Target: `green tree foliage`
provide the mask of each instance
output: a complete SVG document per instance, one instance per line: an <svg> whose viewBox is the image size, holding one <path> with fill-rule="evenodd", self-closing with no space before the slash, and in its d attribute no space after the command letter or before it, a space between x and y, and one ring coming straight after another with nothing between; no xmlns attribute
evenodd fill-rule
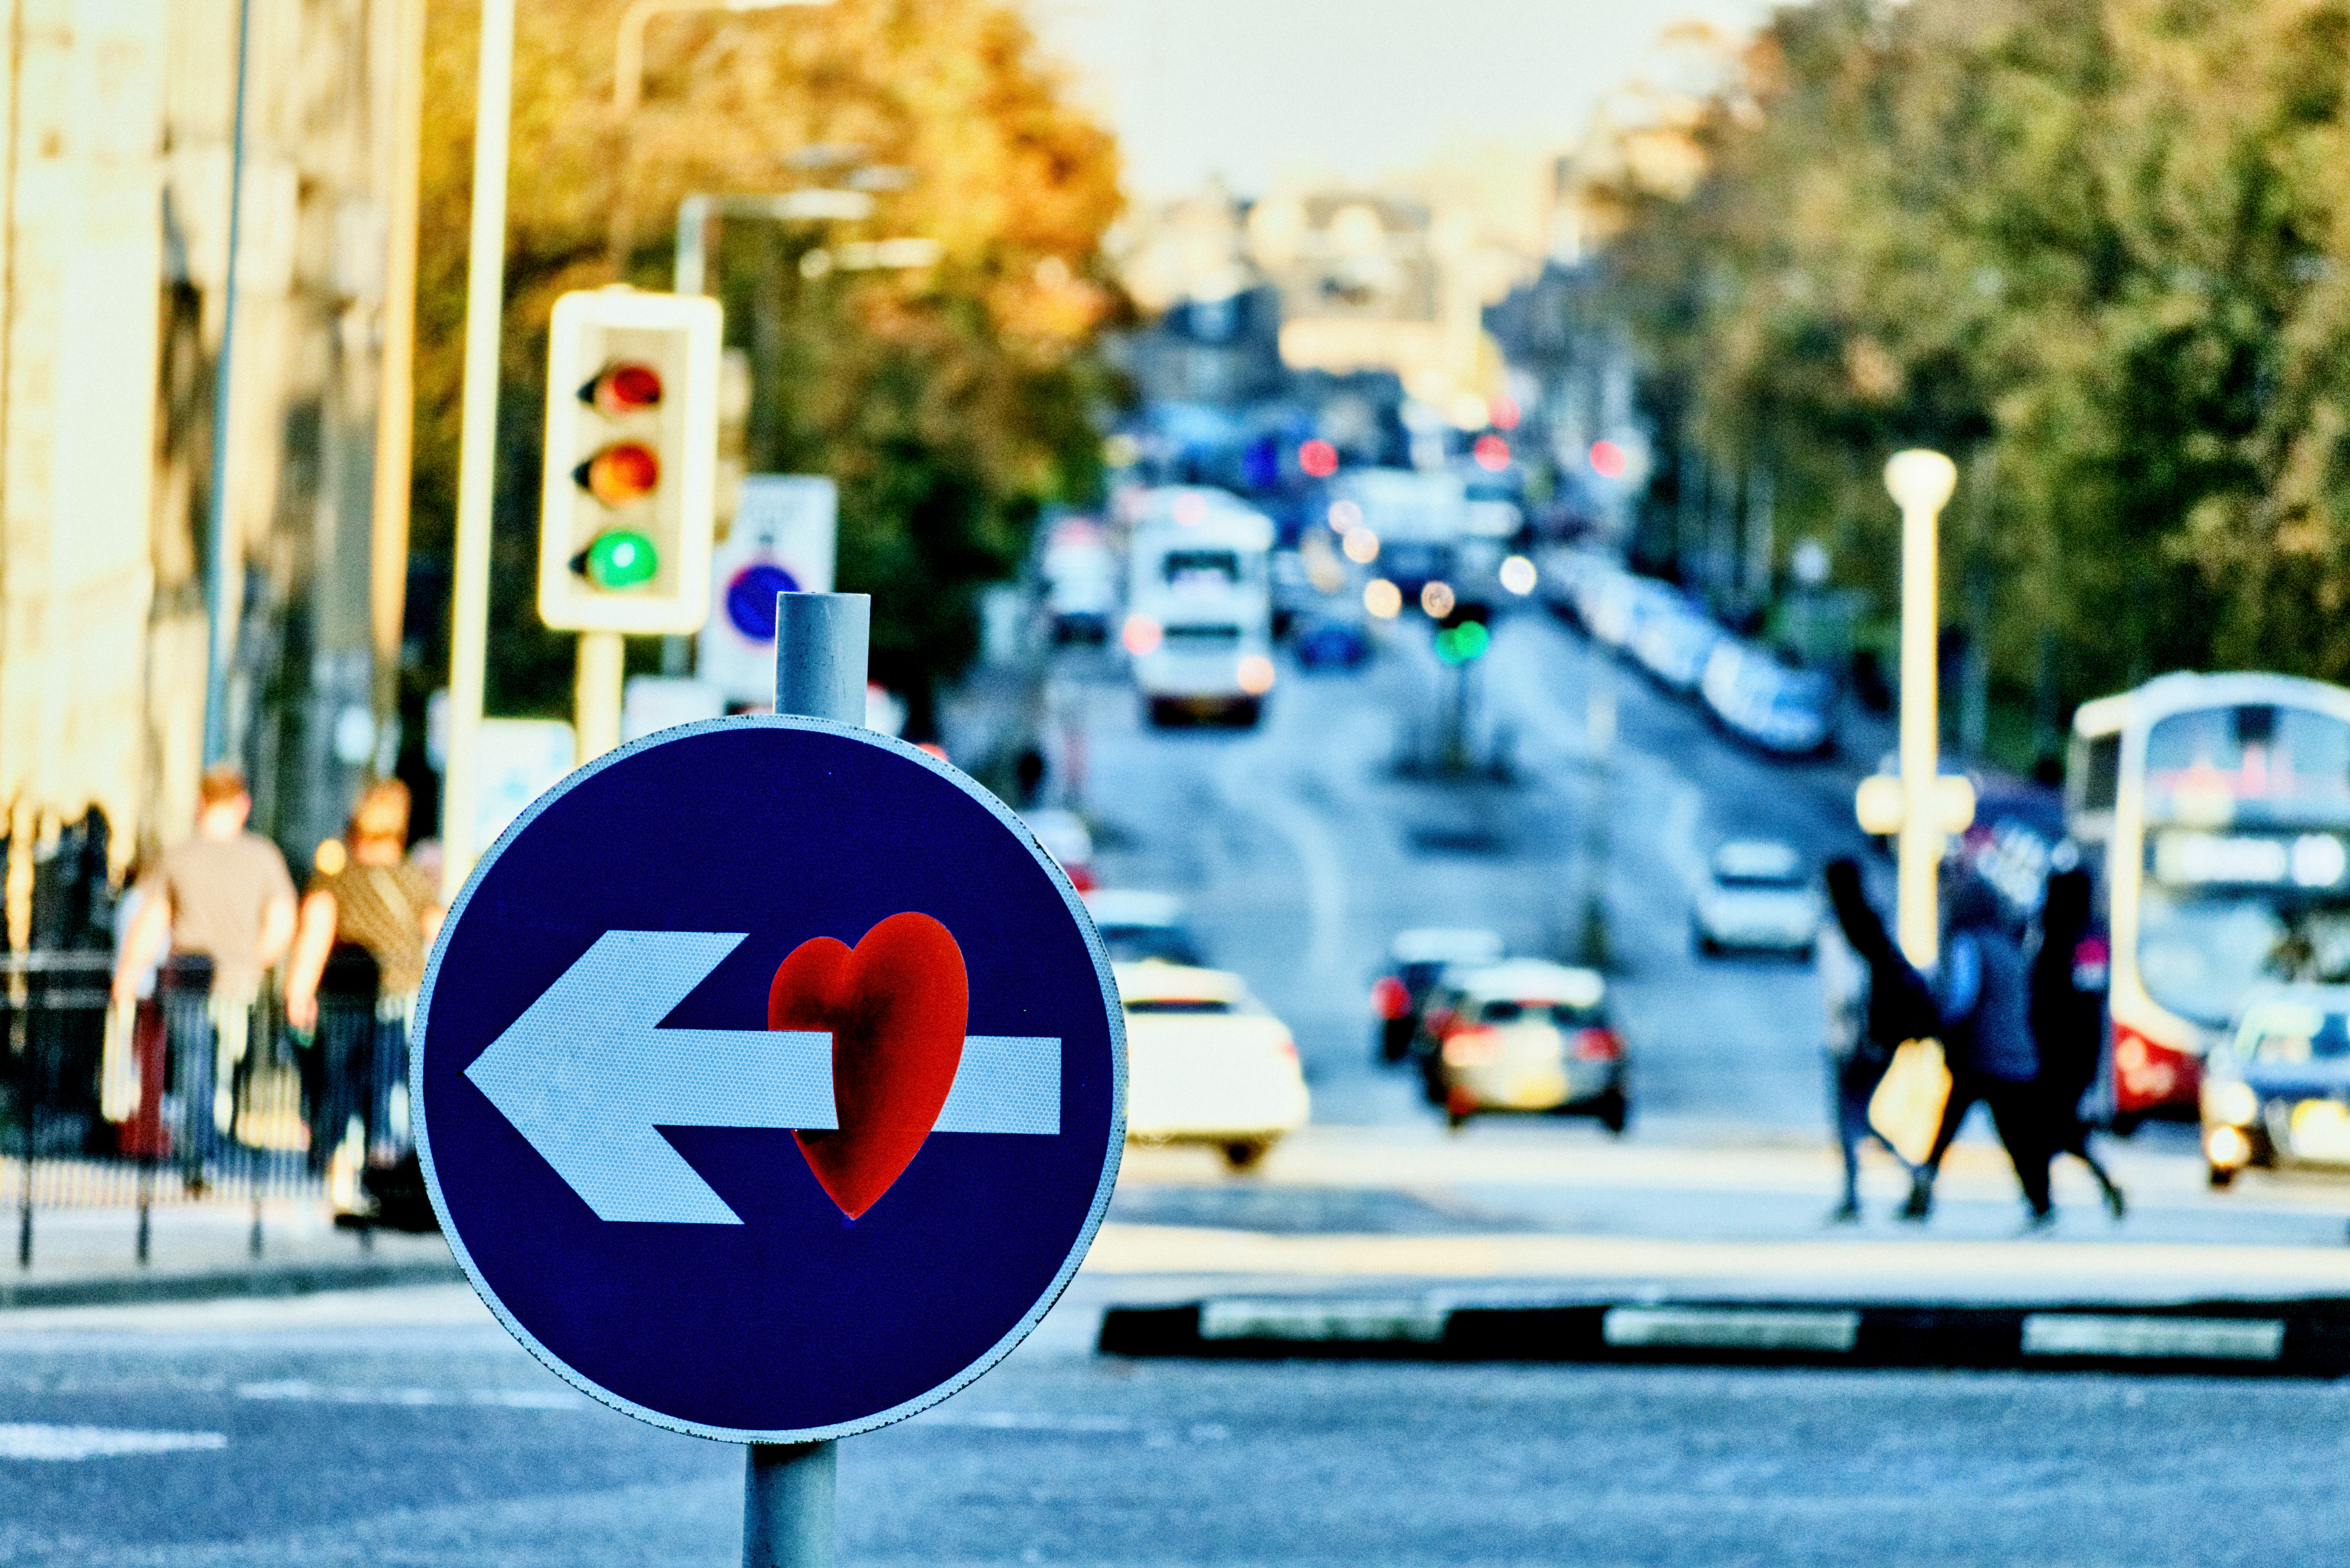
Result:
<svg viewBox="0 0 2350 1568"><path fill-rule="evenodd" d="M1659 189L1630 158L1605 192L1618 229L1607 253L1612 296L1648 351L1649 400L1670 431L1726 464L1768 463L1776 472L1781 540L1813 534L1836 543L1840 573L1890 600L1898 543L1880 466L1898 445L1934 444L1960 460L1962 485L1945 524L1945 584L1988 583L1992 669L2011 687L2050 678L2071 701L2173 668L2260 667L2350 678L2350 205L2344 182L2350 4L2327 0L1817 0L1779 11L1719 90L1680 130L1704 170L1685 190Z"/></svg>
<svg viewBox="0 0 2350 1568"><path fill-rule="evenodd" d="M1074 107L1015 8L996 0L842 0L820 8L665 14L650 26L641 106L623 120L612 110L613 59L623 0L520 0L517 34L491 691L493 711L568 711L570 641L539 628L532 602L547 312L559 293L615 281L668 288L679 202L689 193L774 193L877 170L874 216L855 222L722 223L708 281L728 307L727 342L750 349L755 379L746 458L753 471L827 472L841 487L840 587L875 594L874 670L924 709L936 681L957 671L975 650L977 587L1015 569L1041 505L1084 497L1097 482L1098 441L1089 413L1107 389L1091 347L1096 327L1121 304L1099 245L1119 206L1116 150L1107 131ZM457 454L476 17L436 11L429 47L419 340L415 536L420 551L445 550L451 535ZM917 269L802 266L807 254L909 235L937 241L941 259Z"/></svg>

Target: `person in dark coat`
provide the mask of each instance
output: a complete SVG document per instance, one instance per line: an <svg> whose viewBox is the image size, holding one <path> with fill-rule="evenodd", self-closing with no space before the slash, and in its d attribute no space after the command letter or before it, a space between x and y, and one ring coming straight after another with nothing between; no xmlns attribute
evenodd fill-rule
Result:
<svg viewBox="0 0 2350 1568"><path fill-rule="evenodd" d="M2081 1102L2098 1070L2103 1033L2102 1001L2096 990L2081 985L2076 974L2077 952L2092 924L2091 879L2087 869L2076 866L2050 875L2041 915L2042 937L2030 973L2030 1023L2039 1054L2040 1112L2051 1154L2068 1153L2085 1163L2099 1184L2113 1218L2120 1220L2126 1212L2126 1195L2089 1148L2089 1128L2080 1115Z"/></svg>
<svg viewBox="0 0 2350 1568"><path fill-rule="evenodd" d="M1903 1217L1921 1220L1930 1212L1933 1185L1941 1160L1966 1115L1977 1102L1986 1103L2024 1193L2033 1230L2054 1222L2050 1191L2050 1157L2042 1126L2038 1055L2030 1023L2026 967L2020 946L2006 926L1996 893L1979 877L1962 873L1951 885L1946 948L1938 978L1942 1044L1953 1086L1929 1158L1917 1170Z"/></svg>
<svg viewBox="0 0 2350 1568"><path fill-rule="evenodd" d="M1914 1179L1914 1168L1868 1121L1868 1106L1901 1041L1933 1034L1937 1021L1931 995L1922 978L1894 946L1877 910L1866 900L1858 863L1847 856L1829 862L1824 877L1836 923L1823 938L1820 968L1828 1007L1828 1050L1833 1117L1843 1159L1844 1198L1829 1217L1832 1223L1852 1222L1860 1217L1857 1185L1860 1145L1874 1137Z"/></svg>

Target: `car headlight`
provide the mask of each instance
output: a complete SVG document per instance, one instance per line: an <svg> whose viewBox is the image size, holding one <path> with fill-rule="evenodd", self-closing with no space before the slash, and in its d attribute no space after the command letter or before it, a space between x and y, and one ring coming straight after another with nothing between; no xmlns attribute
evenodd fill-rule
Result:
<svg viewBox="0 0 2350 1568"><path fill-rule="evenodd" d="M2257 1121L2260 1114L2260 1096L2249 1084L2240 1081L2206 1082L2204 1088L2202 1109L2203 1117L2209 1123L2230 1126L2249 1126Z"/></svg>

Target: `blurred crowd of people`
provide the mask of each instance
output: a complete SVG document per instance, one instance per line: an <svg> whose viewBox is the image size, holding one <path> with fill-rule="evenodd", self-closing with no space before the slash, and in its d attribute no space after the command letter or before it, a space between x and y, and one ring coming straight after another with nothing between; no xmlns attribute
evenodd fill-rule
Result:
<svg viewBox="0 0 2350 1568"><path fill-rule="evenodd" d="M299 1066L302 1124L313 1174L395 1168L411 1153L405 1086L408 1033L430 946L442 918L436 879L409 854L410 793L395 779L369 784L352 807L346 836L320 844L300 896L279 847L247 826L253 799L238 770L220 765L203 775L194 834L135 871L118 914L109 1034L146 1043L120 1054L152 1060L140 1154L168 1158L199 1185L236 1136L239 1085L248 1082L256 1024L285 1023ZM126 1093L134 1103L142 1094L135 1066Z"/></svg>
<svg viewBox="0 0 2350 1568"><path fill-rule="evenodd" d="M1930 1217L1940 1165L1970 1111L1984 1105L2022 1189L2029 1231L2054 1223L2051 1173L2055 1156L2067 1153L2087 1165L2115 1220L2126 1214L2126 1197L2092 1150L2081 1106L2097 1074L2102 1034L2102 996L2083 975L2079 954L2091 929L2090 874L2077 865L2051 872L2036 920L2020 921L1985 879L1961 868L1944 887L1944 949L1931 972L1922 972L1907 959L1866 896L1858 862L1841 857L1825 869L1833 918L1822 933L1820 971L1826 1008L1832 1113L1843 1160L1843 1194L1829 1219L1842 1224L1861 1219L1858 1179L1860 1147L1872 1139L1892 1155L1910 1181L1898 1217L1918 1222ZM1887 1081L1898 1070L1906 1080L1892 1096Z"/></svg>

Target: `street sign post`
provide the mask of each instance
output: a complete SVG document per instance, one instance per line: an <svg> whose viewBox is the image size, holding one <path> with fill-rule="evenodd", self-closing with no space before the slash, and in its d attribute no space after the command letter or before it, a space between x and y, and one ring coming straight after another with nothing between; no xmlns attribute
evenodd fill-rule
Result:
<svg viewBox="0 0 2350 1568"><path fill-rule="evenodd" d="M522 1343L561 1376L599 1400L666 1428L752 1444L745 1562L828 1562L829 1440L908 1417L962 1387L1010 1353L1071 1279L1107 1206L1124 1139L1123 1017L1105 952L1069 880L1004 805L947 763L837 717L862 711L866 601L859 596L795 594L780 612L778 714L711 721L648 736L581 768L518 818L481 861L450 910L420 998L411 1084L417 1143L443 1232L485 1302Z"/></svg>

